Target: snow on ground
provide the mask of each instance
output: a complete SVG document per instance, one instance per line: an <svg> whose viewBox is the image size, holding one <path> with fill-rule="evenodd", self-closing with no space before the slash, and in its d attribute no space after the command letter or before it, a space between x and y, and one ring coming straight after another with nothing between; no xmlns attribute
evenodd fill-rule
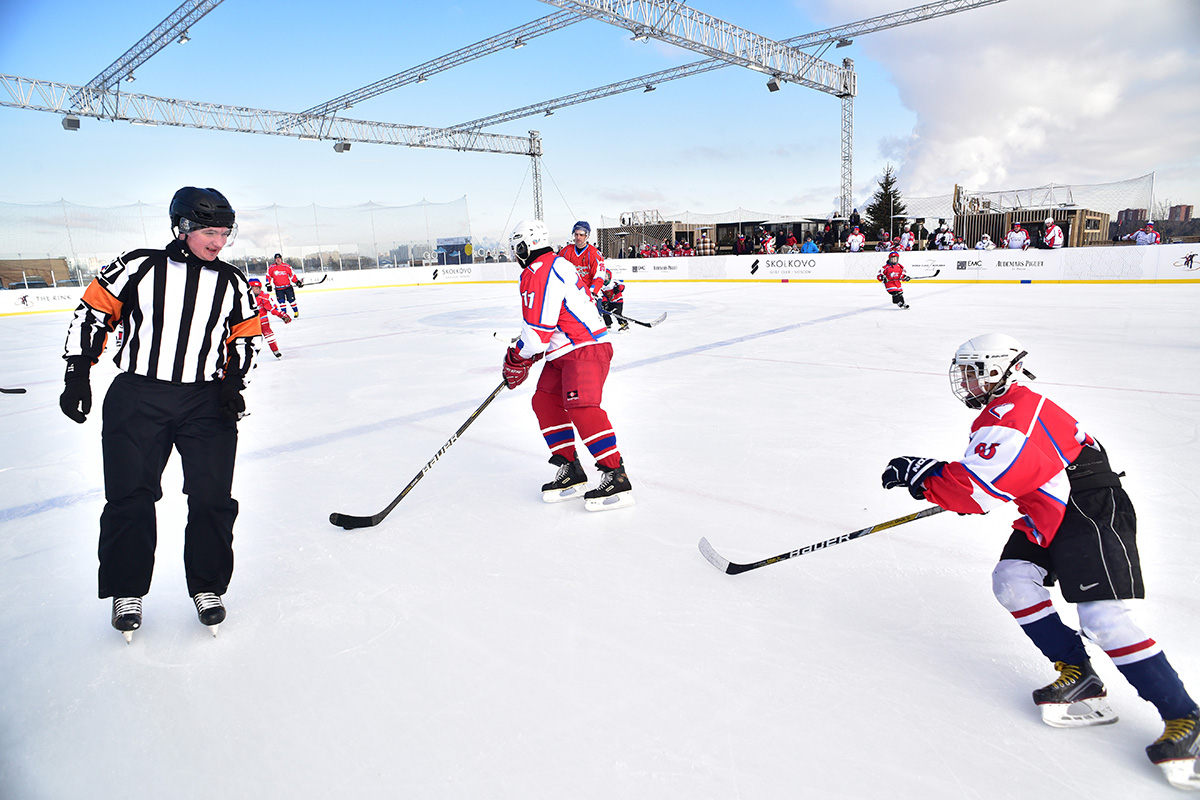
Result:
<svg viewBox="0 0 1200 800"><path fill-rule="evenodd" d="M228 617L215 640L197 621L181 575L183 504L178 460L167 465L155 580L131 646L109 627L109 602L95 598L95 546L102 495L99 404L114 369L106 359L94 371L95 410L84 426L58 412L67 313L0 318L0 386L28 386L28 395L0 395L0 630L0 795L9 800L53 798L653 798L1076 798L1177 796L1142 753L1162 725L1102 655L1095 660L1122 721L1110 727L1062 731L1043 726L1028 694L1054 674L990 594L990 573L1013 515L1007 508L984 517L936 516L739 576L720 574L696 550L702 535L731 560L753 561L921 509L904 491L882 491L879 473L893 455L960 456L973 415L952 397L945 371L956 345L978 332L1005 331L1023 341L1039 386L1104 440L1138 508L1149 597L1134 612L1197 695L1200 691L1200 538L1196 531L1200 384L1196 286L910 284L911 311L894 310L879 285L629 284L627 312L640 320L670 312L662 326L619 334L606 400L638 499L635 508L589 515L577 504L543 505L537 487L553 475L529 405L533 382L499 395L380 527L348 533L329 524L330 511L369 515L388 504L500 381L501 335L517 331L516 287L496 285L337 291L336 279L301 293L302 318L277 330L285 358L262 362L249 393L234 491L241 503Z"/></svg>

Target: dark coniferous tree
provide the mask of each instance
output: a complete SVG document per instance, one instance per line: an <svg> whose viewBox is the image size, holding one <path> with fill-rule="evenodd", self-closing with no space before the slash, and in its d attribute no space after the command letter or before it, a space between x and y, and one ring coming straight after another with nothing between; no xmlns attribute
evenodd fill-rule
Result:
<svg viewBox="0 0 1200 800"><path fill-rule="evenodd" d="M905 213L906 208L896 186L897 178L892 165L888 164L879 182L879 186L865 210L865 221L869 235L875 235L881 227L889 231L889 235L894 236L901 230L903 220L896 217Z"/></svg>

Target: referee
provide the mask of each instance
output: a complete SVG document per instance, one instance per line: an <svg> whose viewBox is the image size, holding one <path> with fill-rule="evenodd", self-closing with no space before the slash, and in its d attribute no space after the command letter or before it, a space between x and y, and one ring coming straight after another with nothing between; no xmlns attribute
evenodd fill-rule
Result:
<svg viewBox="0 0 1200 800"><path fill-rule="evenodd" d="M173 447L180 452L189 511L185 530L184 561L187 586L201 622L215 633L226 614L222 599L233 573L233 528L239 505L231 496L237 441L237 421L246 410L242 394L262 328L243 273L217 256L236 234L235 213L226 198L213 188L183 187L173 197L169 211L174 240L162 250L140 249L122 254L87 287L71 323L65 346L66 375L59 406L68 417L83 424L92 406L89 372L104 351L107 335L121 325L125 330L113 360L121 372L113 380L103 402L102 444L106 503L100 519L99 558L99 598L113 598L112 625L129 639L142 622L142 598L150 589L157 536L154 503L162 497L161 476Z"/></svg>

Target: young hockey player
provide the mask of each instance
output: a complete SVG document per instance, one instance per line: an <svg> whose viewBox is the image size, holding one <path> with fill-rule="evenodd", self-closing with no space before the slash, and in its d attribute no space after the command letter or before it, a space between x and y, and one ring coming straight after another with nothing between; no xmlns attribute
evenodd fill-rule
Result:
<svg viewBox="0 0 1200 800"><path fill-rule="evenodd" d="M598 307L606 325L611 328L612 324L612 314L623 315L623 294L625 286L622 280L613 278L611 271L606 268L603 272L603 284L599 294ZM619 320L619 333L629 330L629 322L622 317Z"/></svg>
<svg viewBox="0 0 1200 800"><path fill-rule="evenodd" d="M604 260L598 249L587 242L590 232L590 225L587 221L579 220L574 226L572 235L574 241L563 247L558 254L574 265L590 297L596 298L601 288L604 265Z"/></svg>
<svg viewBox="0 0 1200 800"><path fill-rule="evenodd" d="M532 365L544 356L546 360L531 403L551 455L550 463L559 468L555 479L542 487L544 501L553 503L582 496L588 511L610 510L635 503L609 418L600 405L612 355L612 344L601 341L607 334L591 296L570 263L554 254L546 227L540 219L518 222L510 237L510 247L522 270L519 285L523 323L521 335L506 353L502 372L510 390L525 381ZM584 492L587 477L575 453L576 429L603 474L597 489Z"/></svg>
<svg viewBox="0 0 1200 800"><path fill-rule="evenodd" d="M1200 777L1195 771L1198 751L1198 709L1160 647L1134 621L1124 600L1145 597L1137 547L1135 511L1101 445L1061 408L1017 380L1034 376L1023 368L1026 352L1012 336L988 333L965 342L953 356L949 373L952 391L968 408L979 410L964 458L953 463L909 456L892 459L882 477L884 488L906 487L912 495L961 514L982 514L1004 502L1014 502L1021 514L993 572L994 595L1059 673L1058 679L1032 693L1046 723L1059 728L1113 723L1118 720L1106 701L1106 689L1093 668L1081 634L1060 620L1047 587L1059 580L1064 600L1076 604L1081 628L1087 639L1101 647L1142 698L1156 706L1166 730L1145 752L1174 786L1200 790Z"/></svg>
<svg viewBox="0 0 1200 800"><path fill-rule="evenodd" d="M274 335L269 323L269 314L274 314L287 324L291 322L291 317L274 305L267 293L263 291L261 281L253 277L249 282L250 291L253 298L259 315L263 336L276 358L281 358L282 355L277 346Z"/></svg>
<svg viewBox="0 0 1200 800"><path fill-rule="evenodd" d="M276 253L274 257L274 263L268 266L266 273L266 278L274 289L279 307L283 310L285 302L290 303L292 310L292 318L299 318L299 313L294 287L303 287L303 280L297 276L290 265L284 262L281 254Z"/></svg>
<svg viewBox="0 0 1200 800"><path fill-rule="evenodd" d="M888 260L877 275L877 280L883 283L892 298L892 302L901 309L910 308L904 300L902 283L910 280L903 267L899 262L899 255L898 251L893 251L888 255Z"/></svg>

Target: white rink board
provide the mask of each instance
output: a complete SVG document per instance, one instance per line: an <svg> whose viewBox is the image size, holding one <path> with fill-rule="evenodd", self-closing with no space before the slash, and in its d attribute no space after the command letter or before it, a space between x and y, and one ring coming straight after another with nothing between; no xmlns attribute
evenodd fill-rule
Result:
<svg viewBox="0 0 1200 800"><path fill-rule="evenodd" d="M1200 281L1200 258L1189 261L1188 256L1200 253L1200 245L1178 244L1148 247L1125 246L1016 251L915 251L902 253L901 262L911 277L939 274L930 282L979 283L1171 283ZM873 281L887 254L873 251L861 253L720 256L637 259L610 259L605 262L615 277L628 281L847 282ZM318 286L311 286L318 273L307 273L308 286L299 293L350 289L434 285L450 283L488 283L516 281L520 270L514 262L427 266L333 272ZM77 306L83 288L0 291L0 315L70 310Z"/></svg>

